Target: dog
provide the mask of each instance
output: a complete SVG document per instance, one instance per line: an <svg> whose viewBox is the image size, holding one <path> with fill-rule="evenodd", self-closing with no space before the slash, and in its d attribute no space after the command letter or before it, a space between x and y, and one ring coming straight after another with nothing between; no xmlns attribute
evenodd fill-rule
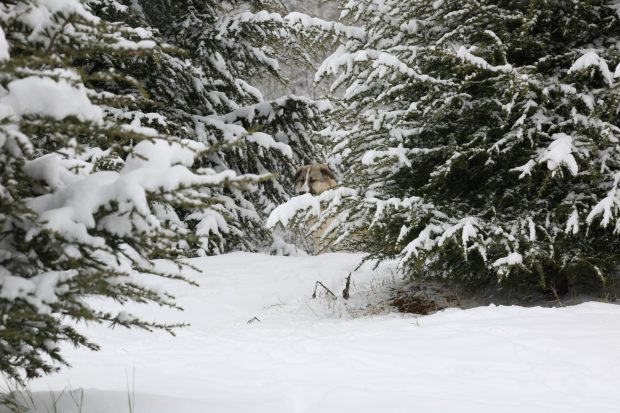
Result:
<svg viewBox="0 0 620 413"><path fill-rule="evenodd" d="M294 177L295 187L295 193L300 194L309 193L313 195L318 195L329 189L333 188L337 186L336 176L326 163L318 164L313 164L301 166L297 171ZM312 242L315 254L321 250L321 236L324 234L325 230L332 221L327 219L312 235ZM311 227L315 224L316 219L310 219L307 224Z"/></svg>
<svg viewBox="0 0 620 413"><path fill-rule="evenodd" d="M295 193L300 194L309 193L313 195L318 195L327 190L336 187L337 185L336 177L327 164L313 164L301 166L297 171L294 177L295 185Z"/></svg>

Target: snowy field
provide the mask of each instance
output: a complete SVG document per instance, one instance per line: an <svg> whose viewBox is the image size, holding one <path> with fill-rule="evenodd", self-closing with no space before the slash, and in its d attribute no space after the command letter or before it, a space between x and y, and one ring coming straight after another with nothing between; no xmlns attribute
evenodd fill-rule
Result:
<svg viewBox="0 0 620 413"><path fill-rule="evenodd" d="M467 310L450 309L430 316L418 317L389 313L383 304L393 275L389 264L374 270L367 265L356 273L354 295L347 303L332 298L320 287L317 299L311 298L317 279L340 297L345 276L359 264L360 254L327 254L316 257L278 257L245 253L235 254L190 260L202 271L191 276L201 287L166 281L157 282L176 295L186 311L181 313L155 307L127 309L160 320L189 322L192 326L178 331L177 337L122 329L113 331L100 326L83 327L103 349L97 353L66 348L66 356L74 367L30 384L37 412L134 413L254 412L277 413L407 412L546 413L597 412L620 412L620 306L600 303L590 303L564 308L483 307Z"/></svg>

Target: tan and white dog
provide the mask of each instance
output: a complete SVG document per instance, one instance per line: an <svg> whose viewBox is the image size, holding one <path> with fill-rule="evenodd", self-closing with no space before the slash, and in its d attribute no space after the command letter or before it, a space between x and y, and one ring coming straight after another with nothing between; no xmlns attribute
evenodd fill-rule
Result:
<svg viewBox="0 0 620 413"><path fill-rule="evenodd" d="M318 195L329 189L336 187L337 183L335 175L328 165L324 164L315 164L305 165L299 168L294 178L295 184L295 189L296 193L301 194L309 193L313 195ZM317 254L321 249L321 237L332 220L326 220L312 235L312 240L314 251ZM316 219L308 220L308 224L311 228L316 222Z"/></svg>
<svg viewBox="0 0 620 413"><path fill-rule="evenodd" d="M327 190L337 186L336 177L327 164L315 164L305 165L299 168L294 178L295 184L295 190L298 194L309 193L313 195L317 195Z"/></svg>

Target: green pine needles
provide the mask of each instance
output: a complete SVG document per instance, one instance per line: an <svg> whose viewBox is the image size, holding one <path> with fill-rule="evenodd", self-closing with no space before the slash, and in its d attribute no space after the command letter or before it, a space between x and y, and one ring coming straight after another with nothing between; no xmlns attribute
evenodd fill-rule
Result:
<svg viewBox="0 0 620 413"><path fill-rule="evenodd" d="M0 3L0 372L18 382L53 371L65 363L59 347L63 342L94 349L98 347L76 328L76 322L86 321L173 332L176 326L145 320L125 311L107 312L90 305L86 297L103 297L121 303L153 303L176 308L174 297L152 286L153 275L183 280L183 257L218 253L236 249L258 249L271 243L271 233L263 227L263 218L275 204L285 200L291 192L284 179L275 181L274 175L288 176L298 164L315 159L316 150L308 135L320 120L320 109L315 102L294 95L267 102L251 82L258 73L277 76L278 54L261 43L280 36L283 46L294 44L305 29L283 19L280 14L257 14L235 2L188 1L183 6L176 2L172 14L157 9L158 2L99 0L10 0ZM162 271L153 259L174 260L179 270ZM289 46L288 54L300 50Z"/></svg>
<svg viewBox="0 0 620 413"><path fill-rule="evenodd" d="M345 3L343 14L364 30L365 37L348 41L320 66L317 79L333 76L332 90L342 97L336 100L330 126L322 134L334 141L334 157L341 160L344 177L341 189L323 195L323 216L335 219L324 237L333 243L371 252L370 258L399 258L401 269L412 276L445 278L474 283L510 282L564 291L571 285L603 287L620 262L620 169L618 95L620 68L620 21L616 4L603 1L487 1L483 0L443 1L352 0Z"/></svg>

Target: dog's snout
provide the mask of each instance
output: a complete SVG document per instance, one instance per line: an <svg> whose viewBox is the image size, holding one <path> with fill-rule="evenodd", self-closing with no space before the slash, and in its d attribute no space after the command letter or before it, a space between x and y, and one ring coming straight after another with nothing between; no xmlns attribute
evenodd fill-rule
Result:
<svg viewBox="0 0 620 413"><path fill-rule="evenodd" d="M296 192L299 194L303 194L312 192L311 189L307 183L305 183L301 186L299 186L296 188Z"/></svg>
<svg viewBox="0 0 620 413"><path fill-rule="evenodd" d="M297 184L297 193L300 194L304 194L312 191L308 181L308 177L307 173L304 181L302 185Z"/></svg>
<svg viewBox="0 0 620 413"><path fill-rule="evenodd" d="M307 194L308 193L312 195L317 195L317 193L312 186L304 186L306 187L302 187L296 188L296 193L299 195Z"/></svg>

